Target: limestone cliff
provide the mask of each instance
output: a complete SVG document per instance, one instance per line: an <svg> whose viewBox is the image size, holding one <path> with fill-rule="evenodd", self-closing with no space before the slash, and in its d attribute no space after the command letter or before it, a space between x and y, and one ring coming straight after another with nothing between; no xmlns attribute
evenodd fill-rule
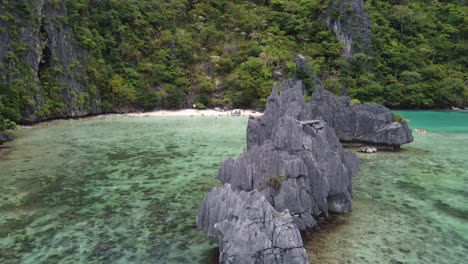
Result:
<svg viewBox="0 0 468 264"><path fill-rule="evenodd" d="M87 67L88 55L86 50L81 48L70 26L67 22L67 9L65 0L54 1L36 0L32 1L3 1L0 5L3 15L0 20L0 72L1 76L0 85L4 89L11 89L10 94L14 94L20 97L30 97L22 107L22 120L27 123L51 118L80 116L88 114L99 113L100 109L98 105L99 95L88 88L87 77Z"/></svg>
<svg viewBox="0 0 468 264"><path fill-rule="evenodd" d="M342 53L343 58L348 59L359 52L370 56L372 53L372 43L371 39L372 35L371 28L371 23L368 15L365 9L363 0L330 0L326 14L326 21L328 26L333 30L340 41L344 46Z"/></svg>

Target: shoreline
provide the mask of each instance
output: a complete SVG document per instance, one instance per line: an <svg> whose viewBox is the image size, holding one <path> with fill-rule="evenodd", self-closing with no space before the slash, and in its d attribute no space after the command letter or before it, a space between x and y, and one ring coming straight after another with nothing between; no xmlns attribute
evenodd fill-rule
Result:
<svg viewBox="0 0 468 264"><path fill-rule="evenodd" d="M81 116L73 117L54 118L52 119L40 121L28 124L18 124L16 129L3 132L0 132L0 136L14 134L18 129L28 129L42 126L46 126L62 120L74 120L97 119L103 119L117 117L224 117L240 117L247 118L250 116L258 117L264 114L260 112L250 109L239 109L241 114L232 114L233 110L224 111L224 110L205 109L201 110L195 109L180 109L178 110L157 110L146 112L113 113L93 114ZM15 135L5 141L0 137L0 145L4 145L15 140Z"/></svg>
<svg viewBox="0 0 468 264"><path fill-rule="evenodd" d="M222 110L218 111L213 109L205 109L201 110L193 109L182 109L180 110L160 110L148 112L131 113L121 114L110 114L113 116L118 116L141 117L164 117L168 116L173 117L187 117L218 116L246 117L253 116L257 117L263 115L263 113L248 109L239 109L241 114L232 114L233 110L224 111Z"/></svg>
<svg viewBox="0 0 468 264"><path fill-rule="evenodd" d="M116 117L216 117L220 116L231 117L247 117L252 116L257 117L263 115L263 112L259 112L254 110L248 109L240 109L240 115L235 115L231 114L232 110L224 111L217 111L213 109L205 109L201 110L193 109L182 109L178 110L157 110L146 112L113 113L108 113L88 115L73 117L56 118L37 122L29 124L18 124L18 128L22 129L25 128L30 128L38 126L48 125L61 120L74 120L97 119L102 119Z"/></svg>
<svg viewBox="0 0 468 264"><path fill-rule="evenodd" d="M251 109L239 109L242 113L239 115L231 115L232 110L226 110L203 109L201 110L190 108L185 109L171 110L156 110L145 112L112 113L89 114L87 115L72 117L58 117L30 123L17 124L18 128L29 128L43 125L47 125L60 120L74 120L93 119L91 118L100 119L111 117L216 117L220 116L241 117L247 117L251 116L258 117L263 115L263 112L256 111ZM427 111L460 112L468 112L468 110L435 109L392 109L388 108L392 111ZM13 130L9 132L15 132Z"/></svg>

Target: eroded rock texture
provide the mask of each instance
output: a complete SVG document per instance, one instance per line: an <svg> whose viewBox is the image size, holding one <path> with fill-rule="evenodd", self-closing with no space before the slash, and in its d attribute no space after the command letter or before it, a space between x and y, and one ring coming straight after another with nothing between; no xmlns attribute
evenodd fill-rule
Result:
<svg viewBox="0 0 468 264"><path fill-rule="evenodd" d="M326 17L327 26L332 29L340 41L343 45L342 57L349 60L354 54L361 53L368 55L372 55L372 41L371 43L372 36L371 23L368 14L365 9L363 0L330 0L328 6ZM371 67L370 62L367 66Z"/></svg>
<svg viewBox="0 0 468 264"><path fill-rule="evenodd" d="M265 113L262 117L249 120L247 138L248 151L243 154L236 160L229 158L223 162L217 177L224 183L228 182L232 184L233 188L248 191L255 189L264 194L268 201L278 210L288 209L293 216L297 225L301 229L310 228L316 226L316 219L321 215L326 215L330 212L337 213L345 213L351 210L352 176L357 174L359 170L359 162L354 154L343 150L334 130L325 122L313 118L304 100L301 83L289 80L282 83L282 93L278 93L275 86L270 96Z"/></svg>
<svg viewBox="0 0 468 264"><path fill-rule="evenodd" d="M29 1L3 1L0 5L0 9L11 18L7 20L0 20L0 81L0 87L12 87L18 93L24 90L25 94L30 99L21 108L21 122L35 122L47 119L65 117L74 117L102 113L99 105L100 97L90 86L87 80L88 53L80 44L71 26L67 21L68 16L66 0L47 1L43 0L31 0ZM47 100L53 100L56 104L47 104Z"/></svg>
<svg viewBox="0 0 468 264"><path fill-rule="evenodd" d="M300 120L311 119L318 119L326 121L336 132L340 140L347 143L358 143L376 145L382 147L398 148L402 145L413 141L413 137L411 131L406 123L394 122L394 114L387 108L383 106L375 104L358 104L350 105L350 97L343 96L338 98L324 88L322 82L314 73L304 56L298 55L295 59L296 68L301 68L308 76L315 87L315 91L312 95L312 101L305 107L303 102L301 105L304 113L299 116Z"/></svg>
<svg viewBox="0 0 468 264"><path fill-rule="evenodd" d="M350 105L351 98L347 97L336 97L330 92L319 86L312 96L312 100L310 104L310 110L314 118L320 119L326 121L330 126L334 128L341 141L370 144L397 148L401 145L414 141L411 131L406 123L394 122L394 114L387 108L383 106L374 104L360 104Z"/></svg>
<svg viewBox="0 0 468 264"><path fill-rule="evenodd" d="M261 193L255 190L250 192L238 191L233 191L228 183L223 186L214 189L206 195L202 203L197 221L197 225L205 230L208 236L218 239L220 246L220 263L259 263L296 264L308 263L307 255L303 247L303 243L299 231L294 224L292 217L287 211L279 212L274 209Z"/></svg>
<svg viewBox="0 0 468 264"><path fill-rule="evenodd" d="M249 119L247 134L247 150L236 160L229 158L224 161L219 169L218 177L225 185L221 188L215 188L204 199L196 222L209 236L217 238L220 243L220 263L309 263L303 247L299 231L316 226L319 217L326 216L330 213L346 213L352 209L352 177L359 172L359 162L356 156L350 152L344 151L334 130L324 121L311 118L310 107L305 103L302 83L291 80L282 83L282 92L278 93L276 85L268 100L266 111L262 117Z"/></svg>

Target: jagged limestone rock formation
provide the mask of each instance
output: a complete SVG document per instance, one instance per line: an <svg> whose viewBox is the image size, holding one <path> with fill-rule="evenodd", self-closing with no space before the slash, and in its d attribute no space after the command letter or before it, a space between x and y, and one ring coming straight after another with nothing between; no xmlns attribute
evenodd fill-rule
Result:
<svg viewBox="0 0 468 264"><path fill-rule="evenodd" d="M315 118L325 120L330 126L334 128L341 141L347 143L359 143L376 145L382 147L398 148L402 145L413 141L413 137L411 131L406 123L394 122L394 115L390 110L383 106L375 104L358 104L350 105L351 98L347 97L336 97L330 92L319 86L312 96L312 100L310 104L310 111Z"/></svg>
<svg viewBox="0 0 468 264"><path fill-rule="evenodd" d="M258 118L250 117L247 132L247 150L236 159L230 157L223 162L218 172L218 179L225 184L223 188L215 189L206 196L199 211L197 223L208 235L217 238L220 242L220 263L306 263L307 259L302 257L303 248L297 237L298 230L304 230L316 226L320 217L333 213L345 213L352 210L352 177L358 173L360 168L359 161L353 153L343 150L340 141L355 141L380 144L391 146L398 146L412 140L411 133L406 124L393 122L394 115L383 106L371 105L350 105L350 98L346 97L337 98L324 89L320 81L302 56L298 56L295 63L309 71L316 88L310 103L305 103L303 82L290 79L282 82L280 94L276 83L269 97L264 115ZM284 241L288 241L276 255L275 251L274 232L266 227L271 226L270 215L279 215L282 220L271 220L287 223L289 232L284 233ZM293 256L298 262L289 261L291 249L295 249ZM252 246L246 247L246 242Z"/></svg>
<svg viewBox="0 0 468 264"><path fill-rule="evenodd" d="M329 3L326 15L326 20L328 27L332 29L340 41L344 46L342 53L343 58L348 59L359 52L370 56L372 55L372 45L371 38L372 40L371 23L369 17L365 9L363 0L331 0Z"/></svg>
<svg viewBox="0 0 468 264"><path fill-rule="evenodd" d="M228 183L223 186L214 189L206 195L202 203L196 224L203 229L211 237L218 239L220 246L220 263L231 263L298 264L308 263L307 257L300 234L294 223L292 218L288 211L278 212L271 206L262 194L255 190L250 192L238 191L233 191Z"/></svg>
<svg viewBox="0 0 468 264"><path fill-rule="evenodd" d="M356 156L350 152L343 150L334 130L321 120L313 120L304 99L302 83L290 79L282 83L282 91L279 95L276 85L268 100L266 111L262 117L249 119L247 134L247 150L236 160L229 158L224 161L219 169L218 178L225 184L223 188L215 188L205 197L199 212L197 223L209 236L217 238L220 242L220 263L308 263L299 235L299 230L315 227L319 218L330 213L345 213L351 211L352 177L359 172L359 162ZM281 243L275 239L275 232L281 233ZM283 227L279 232L276 228L270 229L270 225ZM246 242L252 246L246 247Z"/></svg>
<svg viewBox="0 0 468 264"><path fill-rule="evenodd" d="M305 89L309 92L310 92L312 88L318 86L323 87L323 85L320 79L315 75L313 70L304 56L300 54L299 54L294 58L294 62L296 66L296 75L295 73L294 79L298 80L302 80L304 83ZM310 79L311 83L307 85L306 83L306 79ZM302 75L305 75L303 76L298 76L298 71L302 71ZM343 90L343 94L347 93ZM313 87L308 87L308 85L313 86Z"/></svg>
<svg viewBox="0 0 468 264"><path fill-rule="evenodd" d="M322 82L314 73L304 56L298 55L295 59L296 67L304 70L315 85L315 91L312 95L312 100L307 107L306 114L302 114L301 120L310 119L318 119L326 121L336 132L341 141L345 143L351 143L373 145L381 147L396 149L402 145L413 141L413 137L411 131L406 123L394 122L394 115L390 110L383 106L375 104L350 104L351 98L346 96L336 97L330 92L323 88Z"/></svg>
<svg viewBox="0 0 468 264"><path fill-rule="evenodd" d="M247 151L236 160L229 158L224 162L219 170L218 177L222 182L230 182L235 189L250 190L256 189L263 193L276 209L282 210L287 208L293 215L299 228L303 229L315 226L317 217L322 214L327 215L329 211L336 213L345 213L351 210L351 195L352 189L351 179L359 170L359 163L355 155L342 149L340 142L332 128L322 121L313 118L305 101L301 82L289 80L282 83L282 90L279 95L276 85L268 100L267 109L262 117L249 120L247 136Z"/></svg>

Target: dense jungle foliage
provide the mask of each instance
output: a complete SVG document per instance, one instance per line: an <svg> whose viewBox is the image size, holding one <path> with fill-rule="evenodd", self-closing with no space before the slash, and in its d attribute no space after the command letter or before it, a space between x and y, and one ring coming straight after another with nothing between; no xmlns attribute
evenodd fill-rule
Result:
<svg viewBox="0 0 468 264"><path fill-rule="evenodd" d="M292 76L296 71L293 59L299 53L307 58L326 88L339 95L346 89L347 94L363 102L375 102L394 108L433 108L468 105L468 44L466 38L468 31L467 9L463 1L410 0L369 0L364 2L372 23L373 54L356 53L348 61L340 57L342 46L336 36L327 26L325 20L328 4L326 0L171 0L164 1L143 0L75 0L66 2L67 14L62 23L70 25L80 44L89 54L85 81L90 94L99 94L101 107L105 111L121 108L148 110L159 108L171 108L190 107L193 103L200 107L227 106L247 108L264 106L274 81ZM27 90L34 87L5 87L5 75L0 76L0 130L11 126L11 121L21 121L21 109L29 99ZM41 76L41 84L50 95L45 103L60 107L60 88L54 87L54 70ZM17 8L28 9L28 0L16 1ZM0 21L13 18L3 13ZM352 15L335 12L330 13L335 16ZM61 0L45 0L56 3ZM374 67L366 67L370 62Z"/></svg>

